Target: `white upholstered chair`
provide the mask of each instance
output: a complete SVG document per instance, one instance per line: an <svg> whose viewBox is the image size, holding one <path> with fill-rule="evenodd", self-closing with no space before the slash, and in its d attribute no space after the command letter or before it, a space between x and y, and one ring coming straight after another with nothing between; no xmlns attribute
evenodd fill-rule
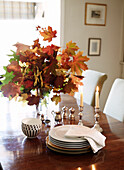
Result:
<svg viewBox="0 0 124 170"><path fill-rule="evenodd" d="M107 78L107 77L106 73L104 73L92 70L87 70L83 72L83 75L84 77L82 81L84 85L83 86L83 101L88 104L94 107L95 105L95 96L96 86L100 86L99 87L101 93L102 87L104 83ZM80 99L81 85L79 88L79 92L76 92L75 95L76 100L77 98L77 103L80 104Z"/></svg>
<svg viewBox="0 0 124 170"><path fill-rule="evenodd" d="M124 79L117 78L114 82L111 89L106 102L103 112L108 115L109 115L118 120L124 122Z"/></svg>

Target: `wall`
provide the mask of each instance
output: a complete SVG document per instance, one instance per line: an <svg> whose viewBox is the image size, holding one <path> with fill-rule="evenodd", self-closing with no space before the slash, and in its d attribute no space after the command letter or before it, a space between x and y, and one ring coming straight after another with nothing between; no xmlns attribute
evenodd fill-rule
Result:
<svg viewBox="0 0 124 170"><path fill-rule="evenodd" d="M55 38L53 38L52 43L58 45L60 45L60 5L61 3L60 2L62 1L58 0L44 0L44 1L42 0L41 3L39 3L38 9L36 17L37 23L39 23L41 27L44 27L42 28L49 26L50 26L54 29L52 30L57 30L57 37ZM44 12L44 17L42 17L42 16ZM49 43L47 42L46 42L47 44Z"/></svg>
<svg viewBox="0 0 124 170"><path fill-rule="evenodd" d="M122 25L123 15L122 11L123 9L123 0L94 0L96 1L91 0L85 1L87 0L62 0L62 12L65 13L61 15L62 17L62 23L63 28L61 31L62 35L61 44L63 46L65 46L66 42L70 41L71 40L77 43L79 47L83 50L85 54L87 54L88 48L88 38L100 38L102 39L101 50L101 55L96 57L95 56L90 57L90 62L89 60L88 65L89 69L98 70L96 71L105 72L108 76L108 78L105 83L103 87L100 100L101 110L103 109L106 100L110 89L115 78L120 77L121 70L120 63L121 59L122 61L122 29L123 23ZM84 25L85 9L85 2L87 2L107 4L107 21L106 26L92 26Z"/></svg>

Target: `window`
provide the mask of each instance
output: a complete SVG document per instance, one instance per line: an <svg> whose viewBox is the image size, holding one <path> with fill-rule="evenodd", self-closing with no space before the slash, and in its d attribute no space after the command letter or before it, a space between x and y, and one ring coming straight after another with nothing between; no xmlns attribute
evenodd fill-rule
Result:
<svg viewBox="0 0 124 170"><path fill-rule="evenodd" d="M0 19L33 19L35 16L35 9L36 3L30 2L24 2L8 1L0 1Z"/></svg>

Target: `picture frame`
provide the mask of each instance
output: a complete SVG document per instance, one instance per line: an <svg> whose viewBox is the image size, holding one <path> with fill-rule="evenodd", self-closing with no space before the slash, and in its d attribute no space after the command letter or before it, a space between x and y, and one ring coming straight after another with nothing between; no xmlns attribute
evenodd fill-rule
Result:
<svg viewBox="0 0 124 170"><path fill-rule="evenodd" d="M88 56L100 56L101 52L101 38L89 38L88 43Z"/></svg>
<svg viewBox="0 0 124 170"><path fill-rule="evenodd" d="M106 24L107 9L107 5L106 4L90 3L85 3L85 25L101 26L105 26Z"/></svg>

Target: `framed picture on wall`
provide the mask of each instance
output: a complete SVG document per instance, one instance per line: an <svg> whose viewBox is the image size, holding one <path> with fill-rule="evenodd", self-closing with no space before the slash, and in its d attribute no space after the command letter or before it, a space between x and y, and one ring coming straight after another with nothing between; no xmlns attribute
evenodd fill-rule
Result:
<svg viewBox="0 0 124 170"><path fill-rule="evenodd" d="M85 25L89 25L100 26L105 26L106 24L107 7L107 5L105 4L89 3L85 3Z"/></svg>
<svg viewBox="0 0 124 170"><path fill-rule="evenodd" d="M100 56L101 50L101 38L89 38L88 43L88 56Z"/></svg>

